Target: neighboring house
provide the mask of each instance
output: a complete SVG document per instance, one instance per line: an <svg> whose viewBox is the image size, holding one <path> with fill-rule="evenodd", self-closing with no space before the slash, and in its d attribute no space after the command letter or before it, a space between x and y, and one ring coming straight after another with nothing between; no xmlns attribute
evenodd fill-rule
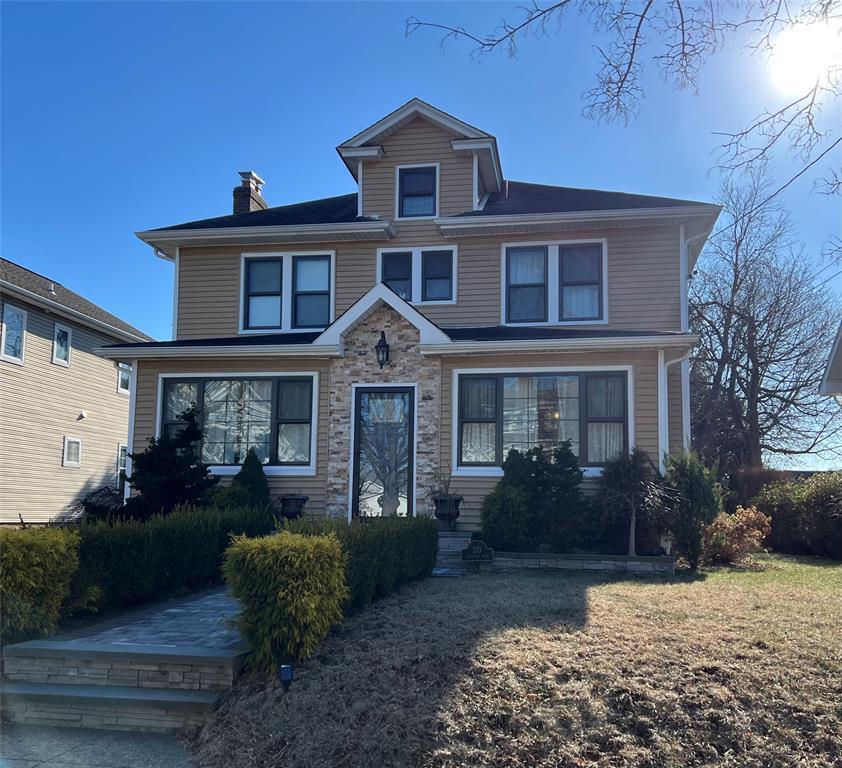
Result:
<svg viewBox="0 0 842 768"><path fill-rule="evenodd" d="M838 401L842 404L842 323L841 321L826 366L819 390L820 394L836 397Z"/></svg>
<svg viewBox="0 0 842 768"><path fill-rule="evenodd" d="M0 342L0 522L45 522L67 516L70 504L90 490L106 485L116 486L126 459L131 372L126 364L105 360L91 351L106 344L147 342L150 337L61 285L8 260L0 259L0 317L3 321Z"/></svg>
<svg viewBox="0 0 842 768"><path fill-rule="evenodd" d="M335 515L409 514L429 509L427 497L436 469L452 474L452 491L465 496L460 527L477 528L482 500L501 475L500 465L509 448L552 447L569 438L589 478L597 476L606 460L637 445L657 459L689 444L688 355L697 338L688 332L687 278L720 210L719 206L677 199L508 181L504 177L495 137L415 98L336 148L359 189L356 193L272 208L262 198L260 177L242 171L242 185L234 190L234 214L139 233L140 238L175 266L174 341L120 345L100 352L112 360L131 362L137 378L132 444L141 451L151 437L179 429L178 414L195 403L204 425L203 456L218 476L232 476L251 447L262 457L274 494L303 493L310 497L308 512Z"/></svg>

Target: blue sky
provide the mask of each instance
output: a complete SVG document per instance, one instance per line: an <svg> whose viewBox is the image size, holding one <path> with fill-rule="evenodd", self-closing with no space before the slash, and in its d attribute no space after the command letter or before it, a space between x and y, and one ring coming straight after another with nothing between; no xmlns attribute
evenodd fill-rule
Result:
<svg viewBox="0 0 842 768"><path fill-rule="evenodd" d="M718 180L709 172L718 142L711 132L738 128L762 108L779 103L761 59L736 51L716 57L701 79L699 95L673 90L654 73L644 82L646 97L640 117L627 127L599 125L582 117L580 94L592 85L596 56L586 22L572 14L560 34L524 42L516 60L500 54L473 61L467 43L450 43L443 49L432 31L404 38L404 21L410 14L488 32L502 15L512 16L513 3L426 4L422 3L2 3L2 255L59 281L155 336L169 339L172 268L132 235L135 231L229 212L238 169L255 169L266 179L265 196L272 205L354 191L353 181L333 147L415 95L497 135L507 178L712 200ZM840 201L810 194L811 182L805 178L784 196L812 259L830 234L840 234ZM790 167L784 160L775 168L781 180Z"/></svg>

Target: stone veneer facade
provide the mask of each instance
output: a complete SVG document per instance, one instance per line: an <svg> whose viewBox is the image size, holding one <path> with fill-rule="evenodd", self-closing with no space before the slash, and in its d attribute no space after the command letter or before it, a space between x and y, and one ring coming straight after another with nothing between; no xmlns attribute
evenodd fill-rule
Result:
<svg viewBox="0 0 842 768"><path fill-rule="evenodd" d="M344 337L344 357L331 359L329 374L328 452L326 494L327 515L345 517L349 509L350 463L353 439L352 409L353 395L352 385L380 385L390 383L397 385L416 385L415 481L414 514L426 512L429 506L426 497L432 482L433 472L439 468L439 428L441 408L441 359L421 355L418 349L419 332L412 324L386 304L381 303L349 329ZM389 362L381 370L376 361L375 346L382 330L391 349Z"/></svg>

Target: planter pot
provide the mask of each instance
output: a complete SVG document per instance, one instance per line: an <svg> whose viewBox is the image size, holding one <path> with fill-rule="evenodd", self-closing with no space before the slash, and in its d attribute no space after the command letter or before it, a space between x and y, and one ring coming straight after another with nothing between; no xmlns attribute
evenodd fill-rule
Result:
<svg viewBox="0 0 842 768"><path fill-rule="evenodd" d="M302 495L286 495L281 497L281 507L280 512L281 516L289 520L293 520L299 517L303 514L304 507L310 496Z"/></svg>
<svg viewBox="0 0 842 768"><path fill-rule="evenodd" d="M432 501L434 505L434 513L444 529L449 530L454 530L455 526L455 520L459 517L460 513L459 507L463 497L459 495L441 495L432 497Z"/></svg>

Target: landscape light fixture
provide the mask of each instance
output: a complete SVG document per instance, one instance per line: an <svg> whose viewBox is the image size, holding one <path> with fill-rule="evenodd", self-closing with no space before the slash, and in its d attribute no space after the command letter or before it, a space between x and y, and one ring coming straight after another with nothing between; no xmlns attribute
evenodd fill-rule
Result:
<svg viewBox="0 0 842 768"><path fill-rule="evenodd" d="M289 689L290 685L294 678L294 670L292 664L283 664L279 666L278 674L278 678L285 690Z"/></svg>
<svg viewBox="0 0 842 768"><path fill-rule="evenodd" d="M382 369L389 360L389 346L386 340L384 331L381 331L380 338L375 347L376 355L379 366Z"/></svg>

